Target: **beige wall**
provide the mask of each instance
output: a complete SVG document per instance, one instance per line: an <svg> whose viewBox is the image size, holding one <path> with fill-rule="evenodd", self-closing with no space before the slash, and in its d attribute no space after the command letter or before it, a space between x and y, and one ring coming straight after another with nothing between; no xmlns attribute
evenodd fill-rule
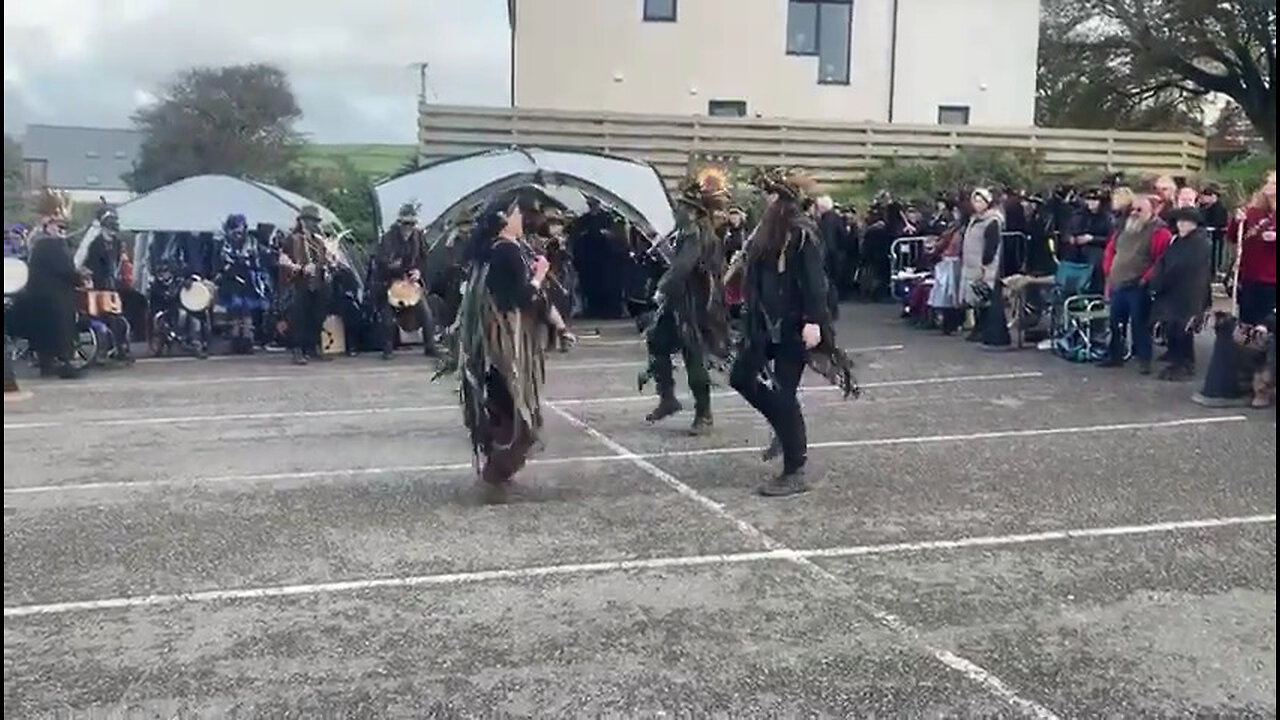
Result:
<svg viewBox="0 0 1280 720"><path fill-rule="evenodd" d="M1038 42L1039 0L900 0L894 122L928 124L937 123L939 105L970 106L970 124L981 126L1031 127L1034 123Z"/></svg>
<svg viewBox="0 0 1280 720"><path fill-rule="evenodd" d="M642 21L643 0L515 0L515 100L517 107L664 114L706 114L709 100L744 100L750 116L881 122L889 120L892 0L854 0L849 85L819 85L817 58L785 55L787 0L679 0L677 23ZM1026 126L1032 122L1038 0L899 0L899 38L895 122L936 123L938 104L971 105L971 124ZM956 9L977 4L976 12Z"/></svg>

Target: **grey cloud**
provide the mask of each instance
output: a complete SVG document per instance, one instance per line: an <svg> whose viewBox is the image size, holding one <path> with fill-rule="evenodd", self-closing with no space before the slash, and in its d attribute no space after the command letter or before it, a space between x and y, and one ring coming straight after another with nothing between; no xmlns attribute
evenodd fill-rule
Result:
<svg viewBox="0 0 1280 720"><path fill-rule="evenodd" d="M38 29L5 27L6 66L16 60L22 70L21 86L5 81L5 130L20 130L22 121L113 126L127 126L138 89L153 89L183 67L258 61L276 62L290 74L305 115L301 128L318 140L330 142L411 142L416 136L414 114L419 78L410 63L429 62L429 91L438 102L465 104L504 104L508 97L509 42L504 0L229 0L213 4L181 0L139 5L138 0L93 0L101 12L99 21L90 31L87 52L68 59L55 51L54 39Z"/></svg>

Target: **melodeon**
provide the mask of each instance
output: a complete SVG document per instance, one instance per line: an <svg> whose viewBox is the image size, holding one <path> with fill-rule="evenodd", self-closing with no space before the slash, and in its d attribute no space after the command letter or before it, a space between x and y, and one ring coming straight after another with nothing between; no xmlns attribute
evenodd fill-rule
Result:
<svg viewBox="0 0 1280 720"><path fill-rule="evenodd" d="M107 315L121 315L123 311L122 301L118 293L114 291L87 289L77 290L78 309L81 313L90 317L101 317Z"/></svg>

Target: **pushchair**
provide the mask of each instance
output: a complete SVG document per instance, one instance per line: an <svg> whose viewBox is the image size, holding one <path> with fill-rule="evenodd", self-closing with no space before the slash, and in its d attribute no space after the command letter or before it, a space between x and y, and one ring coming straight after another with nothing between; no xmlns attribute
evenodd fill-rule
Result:
<svg viewBox="0 0 1280 720"><path fill-rule="evenodd" d="M1087 263L1060 262L1055 275L1051 322L1051 349L1059 356L1073 362L1099 362L1107 358L1110 337L1109 322L1109 306L1105 296L1090 292L1090 285L1094 272L1093 264Z"/></svg>

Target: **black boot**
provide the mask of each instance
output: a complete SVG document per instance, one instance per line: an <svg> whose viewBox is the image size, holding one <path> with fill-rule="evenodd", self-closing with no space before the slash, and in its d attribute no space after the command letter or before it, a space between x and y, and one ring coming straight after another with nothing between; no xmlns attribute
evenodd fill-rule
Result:
<svg viewBox="0 0 1280 720"><path fill-rule="evenodd" d="M762 451L761 458L763 462L769 462L775 459L781 455L783 451L781 440L776 433L771 436L770 444Z"/></svg>
<svg viewBox="0 0 1280 720"><path fill-rule="evenodd" d="M784 497L804 493L810 489L805 479L803 467L792 470L785 470L775 477L761 485L758 489L759 494L766 497Z"/></svg>
<svg viewBox="0 0 1280 720"><path fill-rule="evenodd" d="M683 407L682 403L677 399L674 393L674 388L666 387L659 389L659 400L657 405L651 412L647 414L645 420L649 423L655 423L682 411Z"/></svg>

